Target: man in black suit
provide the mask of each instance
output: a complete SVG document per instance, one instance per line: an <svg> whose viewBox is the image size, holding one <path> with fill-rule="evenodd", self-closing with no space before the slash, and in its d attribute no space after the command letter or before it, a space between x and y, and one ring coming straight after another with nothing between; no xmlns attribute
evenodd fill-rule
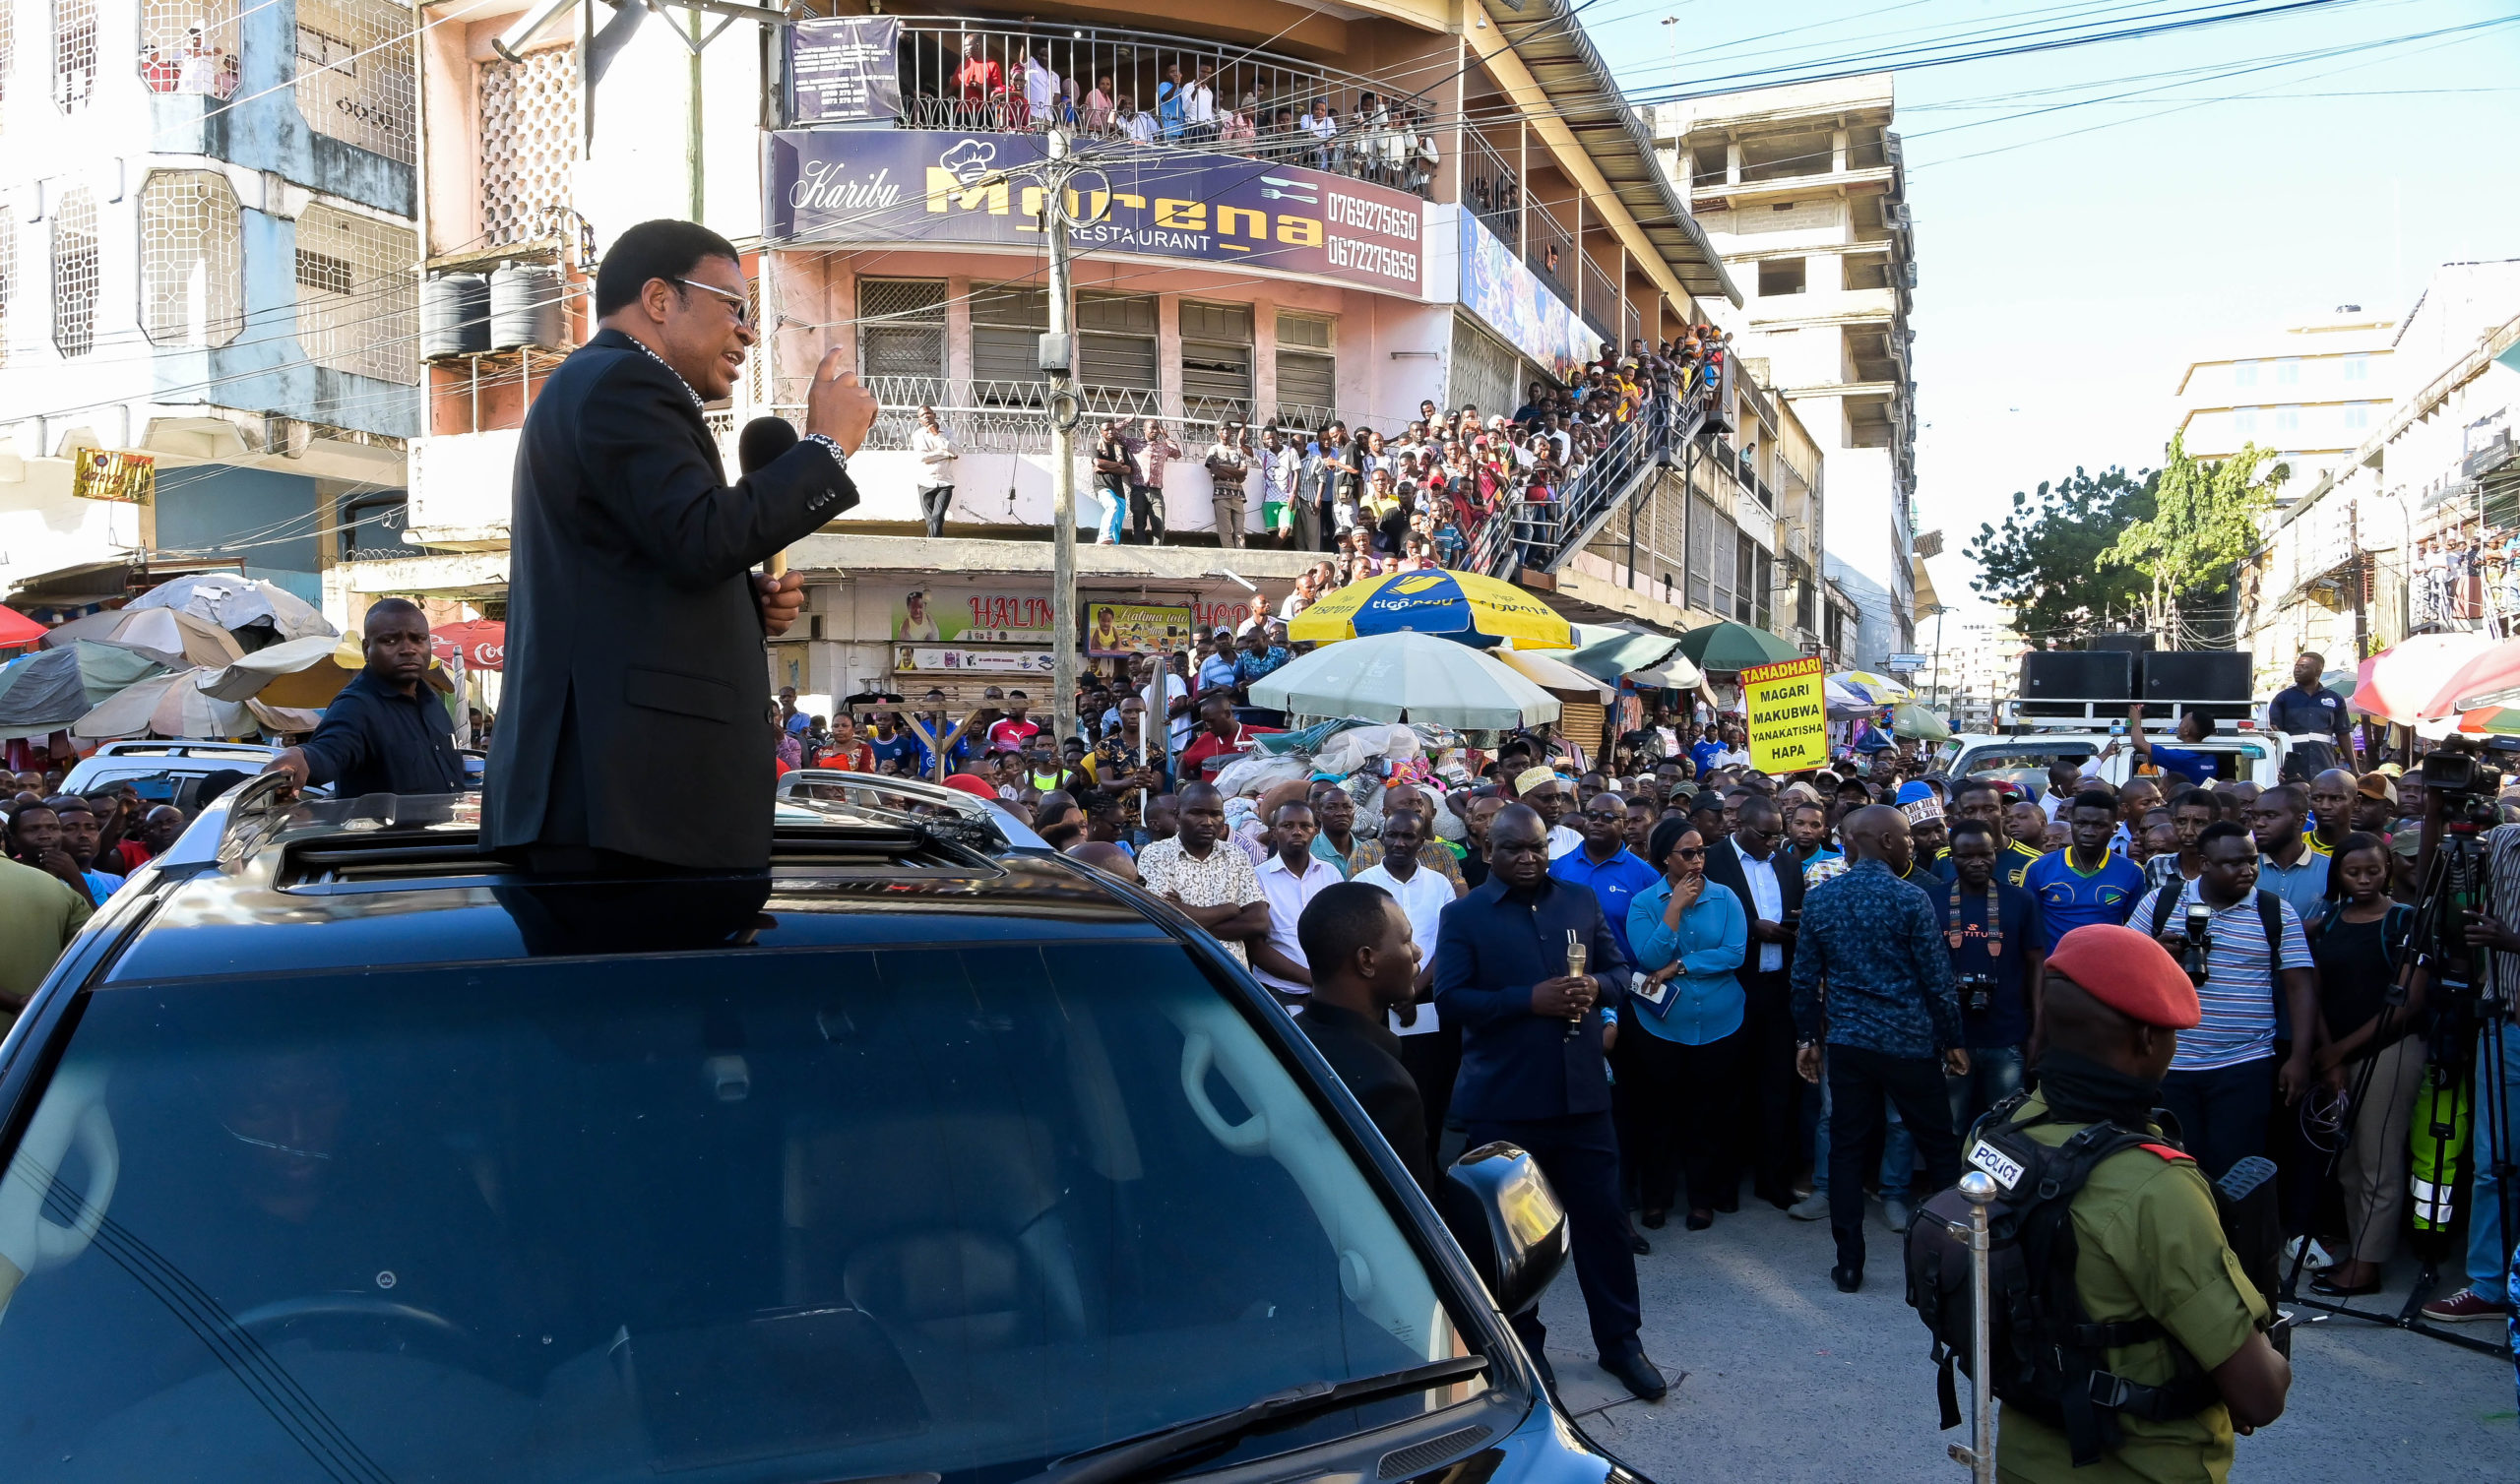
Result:
<svg viewBox="0 0 2520 1484"><path fill-rule="evenodd" d="M1782 815L1772 800L1746 792L1739 801L1734 832L1708 850L1705 877L1732 890L1750 919L1750 952L1739 973L1745 995L1744 1025L1749 1037L1741 1063L1740 1114L1735 1124L1746 1140L1756 1195L1782 1209L1794 1205L1793 1180L1799 1153L1799 1103L1804 1085L1795 1070L1796 1032L1792 1016L1790 975L1804 886L1801 868L1790 850L1785 850Z"/></svg>
<svg viewBox="0 0 2520 1484"><path fill-rule="evenodd" d="M1387 1015L1414 1002L1419 958L1407 913L1389 893L1371 884L1341 882L1324 888L1304 906L1296 925L1297 941L1313 975L1313 990L1298 1022L1430 1199L1435 1196L1422 1099L1415 1078L1401 1059L1401 1040L1387 1027Z"/></svg>
<svg viewBox="0 0 2520 1484"><path fill-rule="evenodd" d="M773 813L773 734L764 637L784 632L802 609L801 580L755 575L751 569L857 503L846 464L875 417L875 402L832 352L815 372L801 442L729 487L702 404L728 396L756 333L736 250L699 224L659 219L628 228L609 248L595 279L599 332L567 359L536 394L515 464L505 706L486 771L482 838L489 848L523 848L535 868L650 875L661 869L757 870L767 865ZM707 811L659 806L696 783L721 802Z"/></svg>
<svg viewBox="0 0 2520 1484"><path fill-rule="evenodd" d="M1633 1240L1621 1200L1602 1010L1619 1004L1632 970L1592 891L1548 876L1547 828L1528 804L1502 808L1488 827L1488 881L1442 909L1432 989L1442 1020L1462 1027L1463 1054L1449 1116L1469 1146L1504 1140L1534 1155L1567 1210L1575 1265L1601 1364L1640 1398L1660 1399L1668 1386L1642 1349ZM1545 1375L1544 1331L1536 1307L1513 1319L1515 1330ZM1569 974L1569 940L1586 948L1584 972ZM1448 1127L1444 1159L1454 1158L1455 1142Z"/></svg>

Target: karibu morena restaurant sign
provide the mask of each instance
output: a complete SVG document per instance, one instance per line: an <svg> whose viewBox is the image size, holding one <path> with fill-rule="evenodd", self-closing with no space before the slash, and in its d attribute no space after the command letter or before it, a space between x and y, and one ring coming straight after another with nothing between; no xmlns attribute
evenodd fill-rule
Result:
<svg viewBox="0 0 2520 1484"><path fill-rule="evenodd" d="M1089 143L1079 153L1080 172L1072 181L1075 247L1240 266L1255 265L1420 298L1425 295L1424 203L1407 193L1298 166L1227 155L1141 152L1124 145ZM1039 246L1042 240L1042 136L940 130L826 129L778 131L767 140L765 221L769 238L783 245L868 242Z"/></svg>

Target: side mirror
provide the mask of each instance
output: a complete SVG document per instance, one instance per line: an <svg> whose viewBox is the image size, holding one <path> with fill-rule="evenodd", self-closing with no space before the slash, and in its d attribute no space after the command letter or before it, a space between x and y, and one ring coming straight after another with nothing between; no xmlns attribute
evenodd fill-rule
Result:
<svg viewBox="0 0 2520 1484"><path fill-rule="evenodd" d="M1498 1141L1468 1151L1447 1169L1441 1193L1445 1220L1503 1314L1513 1318L1531 1309L1568 1262L1571 1249L1566 1213L1533 1155L1513 1144Z"/></svg>

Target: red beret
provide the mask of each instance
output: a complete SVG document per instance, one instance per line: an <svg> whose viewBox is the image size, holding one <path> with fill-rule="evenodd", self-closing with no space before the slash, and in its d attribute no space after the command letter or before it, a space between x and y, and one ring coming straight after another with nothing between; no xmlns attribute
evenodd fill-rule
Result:
<svg viewBox="0 0 2520 1484"><path fill-rule="evenodd" d="M2163 1028L2185 1029L2199 1025L2201 1014L2197 993L2183 969L2157 941L2128 926L2091 923L2068 931L2047 957L2047 967L2078 984L2102 1003L2141 1022Z"/></svg>
<svg viewBox="0 0 2520 1484"><path fill-rule="evenodd" d="M956 773L944 778L944 787L955 789L994 802L999 798L995 787L979 776L966 773Z"/></svg>

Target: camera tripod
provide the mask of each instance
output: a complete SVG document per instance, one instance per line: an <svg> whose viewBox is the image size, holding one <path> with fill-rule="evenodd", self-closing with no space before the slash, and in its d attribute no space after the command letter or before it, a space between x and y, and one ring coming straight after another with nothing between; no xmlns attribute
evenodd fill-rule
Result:
<svg viewBox="0 0 2520 1484"><path fill-rule="evenodd" d="M2420 1172L2436 1195L2455 1181L2448 1148L2461 1112L2469 1113L2471 1154L2488 1125L2496 1131L2491 1166L2505 1242L2520 1241L2520 1169L2506 1137L2511 1090L2505 1083L2503 1054L2512 987L2504 987L2492 950L2472 950L2466 940L2468 916L2486 910L2489 874L2477 821L2447 819L2418 899L2418 915L2408 937L2409 953L2385 994L2369 1056L2364 1056L2349 1089L2343 1137L2328 1156L2322 1178L2334 1181L2353 1139L2353 1119L2366 1095L2381 1056L2381 1039L2406 1020L2410 985L2417 973L2427 974L2437 1014L2426 1066L2450 1091L2446 1113L2437 1113L2432 1164ZM2507 1356L2510 1346L2448 1329L2424 1319L2421 1310L2439 1280L2439 1260L2426 1254L2412 1292L2395 1315L2302 1293L2298 1282L2310 1249L2306 1232L2282 1280L2280 1298L2304 1308L2403 1329L2488 1354ZM2481 1107L2466 1107L2471 1085Z"/></svg>

